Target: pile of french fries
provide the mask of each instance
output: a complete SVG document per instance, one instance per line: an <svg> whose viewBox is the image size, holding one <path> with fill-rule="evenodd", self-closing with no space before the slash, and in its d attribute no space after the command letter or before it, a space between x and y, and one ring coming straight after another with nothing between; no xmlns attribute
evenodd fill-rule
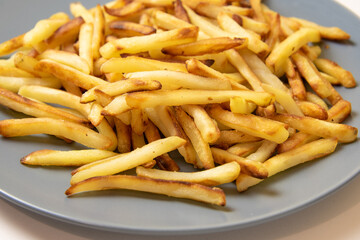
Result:
<svg viewBox="0 0 360 240"><path fill-rule="evenodd" d="M357 140L357 128L342 123L351 113L351 104L339 94L334 85L352 88L357 85L351 73L332 61L320 57L322 49L316 44L324 39L340 41L350 39L349 34L336 27L326 27L301 19L282 16L257 0L117 0L88 9L78 2L70 4L70 15L60 12L36 23L34 28L23 34L0 44L0 56L11 56L0 61L0 105L30 116L22 119L8 119L0 121L0 134L6 138L36 134L50 134L62 139L67 143L76 142L86 146L83 150L58 151L49 149L34 151L20 160L23 164L49 166L75 166L66 195L89 191L112 189L130 189L195 200L222 206L226 204L225 192L217 185L235 182L238 192L243 191L277 173L299 164L331 154L339 143L349 143ZM179 170L179 160L194 166L193 173ZM173 159L168 153L177 150L184 159ZM136 169L136 175L123 174L129 169Z"/></svg>

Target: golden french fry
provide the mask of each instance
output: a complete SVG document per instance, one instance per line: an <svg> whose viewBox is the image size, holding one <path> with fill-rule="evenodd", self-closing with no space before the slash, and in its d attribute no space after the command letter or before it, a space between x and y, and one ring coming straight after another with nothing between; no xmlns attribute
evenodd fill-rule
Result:
<svg viewBox="0 0 360 240"><path fill-rule="evenodd" d="M176 71L187 72L184 63L169 62L152 59L139 57L135 56L129 56L125 58L112 58L102 64L101 69L102 73L123 73L140 72L144 71L165 70Z"/></svg>
<svg viewBox="0 0 360 240"><path fill-rule="evenodd" d="M307 101L298 101L297 104L301 110L304 114L302 115L306 116L322 120L324 120L328 119L328 115L327 110L322 107L319 105L318 104Z"/></svg>
<svg viewBox="0 0 360 240"><path fill-rule="evenodd" d="M228 79L214 78L208 78L188 73L184 72L164 70L154 70L156 71L151 71L137 72L125 74L126 78L133 78L143 80L147 79L148 80L156 80L160 82L163 90L174 90L182 88L192 89L213 90L231 90L231 84Z"/></svg>
<svg viewBox="0 0 360 240"><path fill-rule="evenodd" d="M79 150L63 151L59 151L44 149L46 150L41 150L33 152L29 154L21 159L21 163L29 165L55 166L79 166L93 162L110 157L117 155L117 153L110 151L94 149Z"/></svg>
<svg viewBox="0 0 360 240"><path fill-rule="evenodd" d="M276 148L278 145L277 143L266 140L264 140L261 145L256 151L246 157L249 159L253 161L261 162L265 162L274 152Z"/></svg>
<svg viewBox="0 0 360 240"><path fill-rule="evenodd" d="M277 75L284 69L284 65L289 57L304 45L309 42L317 42L321 39L319 31L309 28L301 28L301 29L292 34L278 45L274 49L266 59L266 65Z"/></svg>
<svg viewBox="0 0 360 240"><path fill-rule="evenodd" d="M238 143L228 148L227 151L238 156L242 157L246 157L251 154L255 152L262 144L262 141L256 141L252 142L248 142Z"/></svg>
<svg viewBox="0 0 360 240"><path fill-rule="evenodd" d="M287 130L285 125L275 121L270 121L272 120L260 117L255 115L235 114L229 111L227 111L216 105L212 105L207 108L208 113L212 117L217 121L223 124L232 128L254 136L260 137L278 143L282 143L288 138L289 134Z"/></svg>
<svg viewBox="0 0 360 240"><path fill-rule="evenodd" d="M23 39L25 34L22 34L4 42L0 43L0 56L5 56L12 53L13 52L17 50L22 47L23 47Z"/></svg>
<svg viewBox="0 0 360 240"><path fill-rule="evenodd" d="M318 30L320 33L322 38L324 38L332 40L346 40L350 38L350 35L341 29L336 27L325 27L304 19L296 18L293 17L289 19L296 21L295 22L301 23L299 24L304 27L311 28Z"/></svg>
<svg viewBox="0 0 360 240"><path fill-rule="evenodd" d="M186 112L180 107L174 107L175 116L194 147L198 157L198 161L196 163L196 167L198 168L202 168L209 169L214 167L214 163L209 144L203 139L200 132L197 128L192 118L186 114Z"/></svg>
<svg viewBox="0 0 360 240"><path fill-rule="evenodd" d="M352 74L348 71L339 66L338 64L328 59L319 58L314 60L314 63L319 70L323 72L327 73L332 76L339 80L342 85L348 88L356 87L356 83L354 78Z"/></svg>
<svg viewBox="0 0 360 240"><path fill-rule="evenodd" d="M71 185L92 177L110 175L124 171L135 167L148 162L152 160L156 157L163 154L176 149L186 143L186 140L175 136L155 141L144 146L145 147L138 148L124 155L124 154L117 157L112 157L105 159L100 163L95 162L87 165L86 164L84 169L80 171L75 171L75 173L72 177L70 181Z"/></svg>
<svg viewBox="0 0 360 240"><path fill-rule="evenodd" d="M319 139L320 137L310 134L302 132L297 132L291 136L284 142L278 145L277 149L277 153L279 154L296 148L305 144Z"/></svg>
<svg viewBox="0 0 360 240"><path fill-rule="evenodd" d="M156 28L155 28L151 26L140 24L129 21L121 21L117 20L119 21L113 21L108 24L109 29L117 36L120 37L126 37L139 36L152 34L156 32Z"/></svg>
<svg viewBox="0 0 360 240"><path fill-rule="evenodd" d="M122 7L118 8L110 8L105 5L104 4L104 9L106 13L112 16L121 17L123 17L131 15L136 13L144 9L145 5L138 1L134 1L136 2L131 2L127 4Z"/></svg>
<svg viewBox="0 0 360 240"><path fill-rule="evenodd" d="M38 56L37 55L37 59L49 59L74 68L86 74L90 74L90 68L86 60L78 56L77 54L68 52L50 49L44 52Z"/></svg>
<svg viewBox="0 0 360 240"><path fill-rule="evenodd" d="M35 66L35 70L43 71L49 73L53 74L53 75L62 80L68 81L73 83L78 86L88 90L89 89L98 85L102 84L107 83L107 82L99 78L95 77L91 75L88 75L76 69L60 63L47 59L46 59L39 61L39 63Z"/></svg>
<svg viewBox="0 0 360 240"><path fill-rule="evenodd" d="M40 77L47 78L52 77L52 75L42 72L38 71L35 71L35 66L38 62L38 60L21 52L17 52L14 56L13 60L16 67L30 73L31 74L36 77Z"/></svg>
<svg viewBox="0 0 360 240"><path fill-rule="evenodd" d="M105 18L104 13L100 5L98 4L95 9L93 26L94 26L93 30L92 43L92 52L93 60L95 61L100 58L100 54L99 50L102 45L104 44L105 38Z"/></svg>
<svg viewBox="0 0 360 240"><path fill-rule="evenodd" d="M292 115L284 114L280 114L273 117L274 120L278 121L283 122L296 129L303 132L319 136L326 138L336 138L340 142L351 142L356 140L358 131L357 128L348 125L328 122L321 120L308 117L301 117Z"/></svg>
<svg viewBox="0 0 360 240"><path fill-rule="evenodd" d="M197 56L206 54L210 54L222 52L229 49L245 47L247 43L247 40L243 38L236 38L232 39L227 37L222 37L218 38L212 38L200 40L190 43L178 45L166 47L161 50L164 54L172 55L193 56Z"/></svg>
<svg viewBox="0 0 360 240"><path fill-rule="evenodd" d="M78 50L79 52L79 56L84 59L87 63L89 67L91 74L93 71L93 56L92 45L93 29L94 27L92 23L84 23L80 28L78 44L79 44Z"/></svg>
<svg viewBox="0 0 360 240"><path fill-rule="evenodd" d="M217 146L218 146L225 149L232 145L237 143L248 142L260 141L262 139L261 138L246 134L236 130L222 130L224 131L220 131L220 136L215 143L211 144Z"/></svg>
<svg viewBox="0 0 360 240"><path fill-rule="evenodd" d="M72 2L74 3L70 3L70 11L74 17L82 17L86 23L93 23L94 21L94 19L91 13L79 2Z"/></svg>
<svg viewBox="0 0 360 240"><path fill-rule="evenodd" d="M215 187L213 188L207 187L199 184L177 181L170 181L153 179L135 176L123 175L116 175L114 176L105 176L88 179L70 187L65 193L68 195L72 195L80 192L113 189L124 189L148 192L180 198L192 199L198 201L223 206L226 204L225 195L221 189Z"/></svg>
<svg viewBox="0 0 360 240"><path fill-rule="evenodd" d="M106 58L117 57L124 53L128 53L132 54L154 50L159 50L165 47L175 45L192 42L196 40L198 32L198 28L194 26L192 27L186 27L163 32L149 35L131 37L127 38L123 38L112 41L105 44L100 48L100 52L102 56Z"/></svg>
<svg viewBox="0 0 360 240"><path fill-rule="evenodd" d="M229 162L211 169L195 172L172 172L155 169L148 169L140 166L136 168L136 172L137 176L148 177L154 179L159 179L177 181L182 181L195 183L204 185L209 186L215 186L227 183L232 182L236 179L240 172L240 166L235 162Z"/></svg>
<svg viewBox="0 0 360 240"><path fill-rule="evenodd" d="M257 107L254 103L248 102L244 99L240 97L234 97L230 99L230 108L231 112L236 113L249 114L253 112L256 108Z"/></svg>
<svg viewBox="0 0 360 240"><path fill-rule="evenodd" d="M0 64L0 76L7 77L12 77L29 78L34 78L35 76L30 73L27 72L21 69L17 68L14 66L1 66Z"/></svg>
<svg viewBox="0 0 360 240"><path fill-rule="evenodd" d="M76 123L83 124L89 123L87 119L83 117L79 117L75 115L46 104L40 102L34 101L28 98L24 97L5 89L0 89L0 104L19 112L21 112L31 116L49 118L62 119Z"/></svg>
<svg viewBox="0 0 360 240"><path fill-rule="evenodd" d="M37 86L42 86L52 88L60 88L61 86L61 81L55 78L38 78L18 77L8 77L0 76L0 88L4 88L13 92L18 92L21 87L24 86L32 85Z"/></svg>
<svg viewBox="0 0 360 240"><path fill-rule="evenodd" d="M147 123L148 119L145 113L140 109L132 109L131 112L131 124L132 132L136 133L138 135L143 135L144 132L147 126Z"/></svg>
<svg viewBox="0 0 360 240"><path fill-rule="evenodd" d="M289 84L291 88L292 93L295 98L299 100L305 100L306 98L306 90L302 80L298 72L295 68L294 65L290 59L288 59L286 65L285 71Z"/></svg>
<svg viewBox="0 0 360 240"><path fill-rule="evenodd" d="M217 148L211 148L211 151L213 155L214 159L215 162L219 164L225 164L233 162L236 162L241 168L241 173L244 173L254 177L257 178L263 179L267 177L268 173L265 167L263 167L262 163L255 161L250 160L246 158L243 158L224 150Z"/></svg>
<svg viewBox="0 0 360 240"><path fill-rule="evenodd" d="M328 110L328 117L327 121L332 122L340 123L344 121L351 113L351 108L352 110L351 103L345 100L340 100L333 106Z"/></svg>
<svg viewBox="0 0 360 240"><path fill-rule="evenodd" d="M5 137L9 137L24 136L36 134L46 134L65 137L86 146L93 148L106 150L112 145L112 141L107 137L79 124L63 120L47 118L26 118L22 119L14 119L4 120L0 121L0 134Z"/></svg>
<svg viewBox="0 0 360 240"><path fill-rule="evenodd" d="M236 90L222 90L218 91L204 90L191 90L181 89L179 90L159 90L155 91L130 93L126 96L126 101L129 106L135 108L146 108L158 106L163 105L171 106L175 106L187 104L202 104L219 103L229 101L231 97L238 96L242 97L247 100L253 102L258 105L262 106L266 106L270 104L273 100L273 95L266 93L248 91Z"/></svg>
<svg viewBox="0 0 360 240"><path fill-rule="evenodd" d="M309 161L325 156L333 152L337 145L337 141L334 139L321 139L316 141L309 143L284 153L279 154L271 158L264 163L264 165L268 171L269 174L268 177L275 175L275 174L300 164ZM236 182L237 190L240 192L247 190L248 188L261 182L262 180L254 178L250 176L241 173Z"/></svg>

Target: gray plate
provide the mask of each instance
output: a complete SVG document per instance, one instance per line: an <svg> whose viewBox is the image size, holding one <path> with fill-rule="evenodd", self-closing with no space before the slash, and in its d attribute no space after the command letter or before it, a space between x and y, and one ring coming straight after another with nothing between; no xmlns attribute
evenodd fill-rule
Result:
<svg viewBox="0 0 360 240"><path fill-rule="evenodd" d="M47 168L23 166L19 163L19 159L32 151L42 149L80 149L79 145L67 145L55 138L41 135L8 139L0 138L1 165L0 174L0 195L5 198L21 206L47 216L64 221L100 229L142 234L183 234L219 231L249 226L277 218L301 209L323 198L345 184L359 172L360 164L358 157L360 153L359 142L339 146L334 154L321 160L299 166L271 178L241 194L237 193L233 183L222 186L227 194L227 207L221 208L186 200L182 200L150 194L127 191L108 191L85 194L68 199L63 193L69 187L70 168ZM360 23L358 18L351 13L332 1L324 0L270 0L265 3L285 16L299 16L329 26L333 25L341 27L352 35L351 42L340 43L326 42L329 48L323 51L323 56L333 59L353 73L356 79L360 79L360 70L358 63L360 56ZM69 1L42 0L26 1L13 1L8 0L0 2L1 29L0 42L22 33L31 28L36 21L49 16L57 11L67 11ZM338 88L339 92L353 104L353 115L346 123L359 127L359 103L358 88L350 89ZM12 118L22 116L12 111L0 106L0 119ZM96 1L86 1L86 7L93 6Z"/></svg>

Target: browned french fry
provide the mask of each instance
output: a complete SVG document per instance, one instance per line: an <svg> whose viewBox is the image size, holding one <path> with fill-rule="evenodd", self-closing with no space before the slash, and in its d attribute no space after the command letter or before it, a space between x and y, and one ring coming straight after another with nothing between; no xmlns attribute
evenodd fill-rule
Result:
<svg viewBox="0 0 360 240"><path fill-rule="evenodd" d="M178 90L161 90L145 92L141 92L129 93L126 97L126 101L129 106L135 108L144 108L153 107L161 105L175 106L179 105L190 104L200 104L219 103L229 101L231 97L238 96L242 97L247 100L253 102L258 105L262 106L266 106L270 104L273 100L273 95L267 93L261 92L257 92L237 90L222 91L198 90L191 90L182 89Z"/></svg>
<svg viewBox="0 0 360 240"><path fill-rule="evenodd" d="M152 160L156 157L163 154L176 149L186 143L186 140L175 136L170 137L152 142L140 148L138 148L128 153L105 159L100 162L96 162L85 165L80 172L80 170L76 171L75 172L71 179L71 185L92 177L99 176L112 175L116 173L122 172L148 162Z"/></svg>
<svg viewBox="0 0 360 240"><path fill-rule="evenodd" d="M327 121L331 122L340 123L344 121L351 113L351 108L352 110L351 103L345 100L340 100L333 106L328 110L328 117Z"/></svg>
<svg viewBox="0 0 360 240"><path fill-rule="evenodd" d="M321 26L317 24L307 20L291 17L293 18L289 18L301 24L301 26L315 29L319 31L320 31L321 37L324 38L332 40L346 40L350 38L350 35L341 29L336 27L327 27Z"/></svg>
<svg viewBox="0 0 360 240"><path fill-rule="evenodd" d="M294 65L290 59L288 59L286 65L285 73L292 91L293 96L298 100L305 100L306 98L306 90L302 80L298 72L297 70L296 72Z"/></svg>
<svg viewBox="0 0 360 240"><path fill-rule="evenodd" d="M126 153L131 151L131 127L123 123L120 119L114 118L114 122L115 124L118 141L118 146L117 148L120 153Z"/></svg>
<svg viewBox="0 0 360 240"><path fill-rule="evenodd" d="M222 52L229 49L245 47L247 43L247 40L243 38L236 38L232 39L227 37L222 37L220 38L211 38L207 39L199 40L195 42L185 44L166 47L161 50L164 54L172 55L193 56L197 56L206 54L210 54Z"/></svg>
<svg viewBox="0 0 360 240"><path fill-rule="evenodd" d="M145 7L142 3L138 1L134 1L127 4L122 7L118 8L110 8L105 5L104 4L104 9L106 12L108 14L112 16L121 17L129 16L130 15L138 12L144 9Z"/></svg>
<svg viewBox="0 0 360 240"><path fill-rule="evenodd" d="M156 28L153 27L128 21L122 21L118 20L117 21L113 21L107 25L110 29L116 36L121 37L126 37L139 36L152 34L156 32Z"/></svg>
<svg viewBox="0 0 360 240"><path fill-rule="evenodd" d="M92 14L79 2L74 2L70 4L70 11L74 17L82 17L86 23L93 23L94 20Z"/></svg>
<svg viewBox="0 0 360 240"><path fill-rule="evenodd" d="M177 0L173 2L174 8L174 16L186 22L190 23L190 21L189 16L188 16L186 11L183 6L183 4L181 0Z"/></svg>
<svg viewBox="0 0 360 240"><path fill-rule="evenodd" d="M31 116L53 118L67 120L75 123L84 124L88 123L87 119L83 117L82 118L75 115L43 103L31 100L31 99L24 97L5 89L0 88L0 104L10 108L16 111L24 113Z"/></svg>
<svg viewBox="0 0 360 240"><path fill-rule="evenodd" d="M348 88L352 88L356 86L356 83L354 78L352 74L348 71L339 66L338 64L328 59L320 58L314 60L314 63L319 70L328 74L334 77L340 81L342 85Z"/></svg>
<svg viewBox="0 0 360 240"><path fill-rule="evenodd" d="M148 177L153 179L157 179L177 181L181 181L194 183L201 184L207 186L215 186L231 182L235 180L240 173L240 167L238 163L234 162L229 162L213 168L201 171L195 172L171 172L162 170L154 169L148 169L140 166L136 168L136 172L137 176Z"/></svg>
<svg viewBox="0 0 360 240"><path fill-rule="evenodd" d="M301 117L292 115L284 114L280 114L273 117L273 119L278 121L283 122L296 129L303 132L319 136L326 138L336 138L340 142L351 142L356 140L358 131L357 128L347 125L343 124L333 123L321 120L308 117Z"/></svg>
<svg viewBox="0 0 360 240"><path fill-rule="evenodd" d="M328 114L326 110L327 109L325 109L319 105L318 104L307 101L298 101L297 104L301 110L304 114L306 116L322 120L324 120L328 119Z"/></svg>
<svg viewBox="0 0 360 240"><path fill-rule="evenodd" d="M21 52L17 52L13 57L14 65L18 68L30 73L31 74L36 77L40 77L47 78L52 77L52 75L39 71L35 71L35 66L38 62L38 60L30 56L28 56Z"/></svg>
<svg viewBox="0 0 360 240"><path fill-rule="evenodd" d="M65 137L79 143L92 148L107 150L113 143L109 138L90 129L79 124L63 120L47 118L25 118L23 119L14 119L4 120L0 121L0 134L6 137L10 137L23 136L37 134L46 134Z"/></svg>
<svg viewBox="0 0 360 240"><path fill-rule="evenodd" d="M281 154L276 155L265 162L264 165L268 171L269 174L268 177L275 175L277 173L305 162L313 160L327 155L332 153L335 149L337 145L336 139L322 139L315 141ZM237 189L240 192L244 191L250 187L257 184L261 182L262 180L254 178L244 174L240 174L240 175L236 181Z"/></svg>
<svg viewBox="0 0 360 240"><path fill-rule="evenodd" d="M61 87L61 81L55 78L38 78L18 77L8 77L0 76L0 87L9 90L13 92L18 92L21 87L24 86L34 85L35 86L42 86L57 89Z"/></svg>
<svg viewBox="0 0 360 240"><path fill-rule="evenodd" d="M247 175L262 179L267 177L268 173L265 167L262 166L262 163L244 158L238 156L227 151L217 148L211 148L211 151L213 155L214 159L215 162L219 164L225 164L231 162L235 162L239 164L241 168L241 173L247 174Z"/></svg>
<svg viewBox="0 0 360 240"><path fill-rule="evenodd" d="M180 107L174 107L175 114L177 119L181 126L193 145L198 157L198 160L196 166L198 168L202 168L209 169L214 167L214 163L212 155L210 149L209 145L202 137L200 132L197 128L192 118L186 114L184 110Z"/></svg>
<svg viewBox="0 0 360 240"><path fill-rule="evenodd" d="M319 137L317 136L302 132L297 132L291 136L284 142L278 145L277 150L277 154L289 151L305 144L313 141L319 139Z"/></svg>
<svg viewBox="0 0 360 240"><path fill-rule="evenodd" d="M273 141L277 143L281 143L285 141L288 137L289 133L286 128L286 126L277 122L264 118L253 115L235 114L229 111L224 110L219 105L213 105L207 108L209 115L219 122L234 129L241 131L248 134L266 139Z"/></svg>
<svg viewBox="0 0 360 240"><path fill-rule="evenodd" d="M225 206L226 202L224 192L218 188L212 188L197 184L185 182L160 180L136 176L122 175L117 175L113 176L104 176L91 178L72 186L65 191L66 195L71 195L86 191L91 191L111 189L124 189L148 192L170 196L180 198L185 198L217 205ZM179 191L180 188L183 191Z"/></svg>
<svg viewBox="0 0 360 240"><path fill-rule="evenodd" d="M23 46L23 39L25 34L22 34L4 42L0 43L0 56L5 56L9 54L10 54Z"/></svg>
<svg viewBox="0 0 360 240"><path fill-rule="evenodd" d="M132 109L131 112L131 124L132 132L136 133L138 135L142 135L144 132L147 126L147 123L148 119L145 113L140 109Z"/></svg>
<svg viewBox="0 0 360 240"><path fill-rule="evenodd" d="M254 142L250 142L238 143L228 148L227 151L231 153L241 157L245 157L253 153L261 146L262 142L263 141L258 141Z"/></svg>
<svg viewBox="0 0 360 240"><path fill-rule="evenodd" d="M57 62L50 60L44 60L46 59L39 61L39 63L35 66L35 70L43 71L49 73L53 74L53 75L62 80L73 82L76 85L85 89L89 89L98 85L102 84L107 83L107 82L99 78L90 75L84 74L84 73L73 68Z"/></svg>
<svg viewBox="0 0 360 240"><path fill-rule="evenodd" d="M211 144L219 147L227 149L230 146L237 143L248 142L260 141L262 139L261 138L246 134L236 130L222 130L224 131L220 131L220 136L215 143Z"/></svg>

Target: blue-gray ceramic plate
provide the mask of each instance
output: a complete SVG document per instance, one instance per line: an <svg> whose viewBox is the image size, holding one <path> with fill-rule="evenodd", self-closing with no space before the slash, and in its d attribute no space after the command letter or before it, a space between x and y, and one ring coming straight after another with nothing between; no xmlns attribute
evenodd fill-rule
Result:
<svg viewBox="0 0 360 240"><path fill-rule="evenodd" d="M54 168L28 167L19 163L20 158L35 150L44 149L78 149L79 145L68 145L53 137L38 135L8 139L0 137L0 196L28 209L53 218L72 223L95 228L132 233L153 234L179 234L218 231L250 226L277 218L301 209L323 198L345 184L360 171L360 149L359 142L339 146L334 154L325 158L299 166L271 178L243 193L238 193L232 183L223 186L227 196L227 206L223 208L190 201L143 193L127 191L108 191L92 193L70 198L65 197L64 191L69 187L70 168ZM360 22L357 17L333 1L327 0L269 0L265 3L283 15L301 17L324 25L340 27L352 35L352 40L348 42L324 42L322 55L334 60L353 73L356 79L360 79L359 61L360 57ZM48 0L18 1L2 0L0 4L0 42L20 34L31 28L37 20L45 18L58 11L68 11L69 0L63 1ZM353 115L345 122L359 128L360 97L358 88L350 89L339 88L338 91L353 104ZM0 119L18 117L19 114L0 106ZM85 2L87 7L94 6L97 2L93 0Z"/></svg>

